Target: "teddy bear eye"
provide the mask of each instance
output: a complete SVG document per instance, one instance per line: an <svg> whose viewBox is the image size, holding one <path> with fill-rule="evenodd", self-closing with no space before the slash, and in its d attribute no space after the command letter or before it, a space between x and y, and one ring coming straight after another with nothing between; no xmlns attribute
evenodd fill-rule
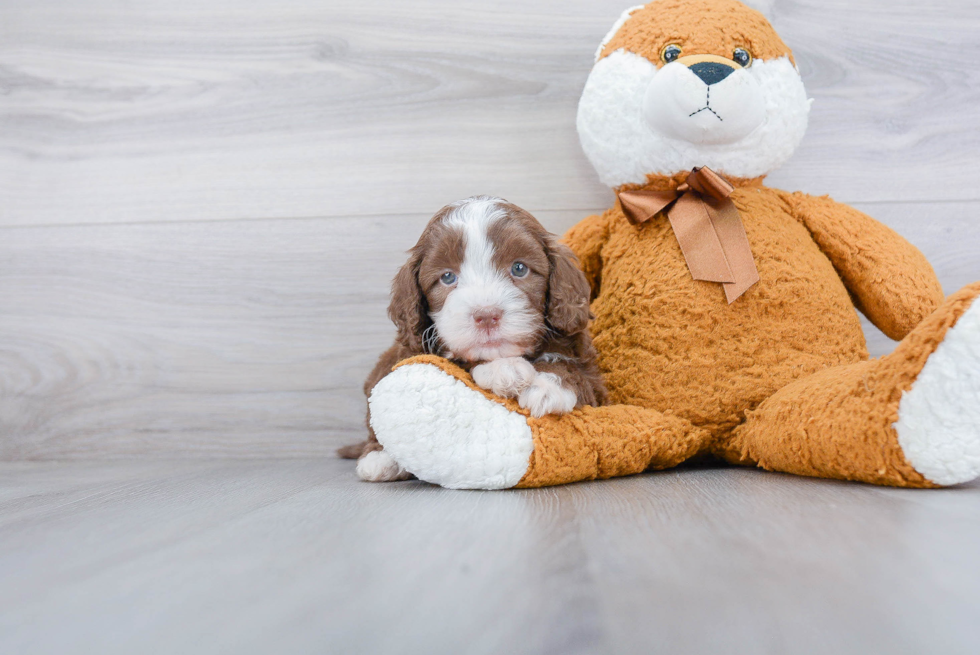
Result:
<svg viewBox="0 0 980 655"><path fill-rule="evenodd" d="M520 262L515 262L511 268L511 274L518 278L523 277L528 274L528 267L524 263Z"/></svg>
<svg viewBox="0 0 980 655"><path fill-rule="evenodd" d="M456 274L451 271L446 271L440 278L441 282L446 285L451 285L455 283L458 279Z"/></svg>
<svg viewBox="0 0 980 655"><path fill-rule="evenodd" d="M744 48L736 48L733 53L733 60L744 68L749 66L752 62L753 58L751 54Z"/></svg>
<svg viewBox="0 0 980 655"><path fill-rule="evenodd" d="M681 47L675 44L669 44L662 49L661 56L662 61L666 64L670 63L678 59L681 55L682 51Z"/></svg>

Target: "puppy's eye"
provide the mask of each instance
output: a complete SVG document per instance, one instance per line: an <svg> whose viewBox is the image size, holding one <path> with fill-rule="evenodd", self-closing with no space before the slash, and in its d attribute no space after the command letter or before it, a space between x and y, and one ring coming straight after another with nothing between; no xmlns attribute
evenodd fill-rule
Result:
<svg viewBox="0 0 980 655"><path fill-rule="evenodd" d="M752 56L745 48L736 48L733 53L733 60L744 68L750 66L753 60Z"/></svg>
<svg viewBox="0 0 980 655"><path fill-rule="evenodd" d="M668 64L678 59L682 53L681 47L675 44L669 44L662 49L661 54L661 58L664 63Z"/></svg>
<svg viewBox="0 0 980 655"><path fill-rule="evenodd" d="M516 277L520 278L525 276L528 272L528 267L524 263L520 262L515 262L511 268L511 274Z"/></svg>
<svg viewBox="0 0 980 655"><path fill-rule="evenodd" d="M446 285L454 285L458 278L456 274L450 271L446 271L448 272L443 273L439 280Z"/></svg>

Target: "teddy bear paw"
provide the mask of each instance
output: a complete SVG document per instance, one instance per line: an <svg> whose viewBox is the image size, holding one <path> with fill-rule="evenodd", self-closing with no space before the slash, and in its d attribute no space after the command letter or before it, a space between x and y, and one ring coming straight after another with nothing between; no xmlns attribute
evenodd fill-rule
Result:
<svg viewBox="0 0 980 655"><path fill-rule="evenodd" d="M401 467L425 481L453 489L501 489L515 486L527 471L533 446L532 434L525 417L488 398L479 391L430 364L408 364L398 368L381 380L374 388L369 399L372 428L384 449Z"/></svg>
<svg viewBox="0 0 980 655"><path fill-rule="evenodd" d="M917 471L933 483L944 486L966 482L980 477L980 302L975 300L972 305L947 332L944 339L929 358L910 389L904 393L899 405L898 420L894 425L900 445L907 459Z"/></svg>

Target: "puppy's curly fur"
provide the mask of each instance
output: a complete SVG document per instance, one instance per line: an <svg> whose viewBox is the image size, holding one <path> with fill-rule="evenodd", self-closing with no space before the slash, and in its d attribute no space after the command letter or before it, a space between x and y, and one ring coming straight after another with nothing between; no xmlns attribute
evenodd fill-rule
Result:
<svg viewBox="0 0 980 655"><path fill-rule="evenodd" d="M596 363L596 353L588 331L590 288L571 250L546 231L532 215L517 206L496 198L476 197L445 206L429 222L416 245L409 252L409 258L393 280L388 315L398 329L394 344L382 354L363 386L367 396L398 361L427 352L447 357L473 373L478 384L501 394L516 396L536 414L570 410L576 405L601 405L607 403L607 393ZM519 315L511 334L500 355L485 357L486 349L468 352L458 345L455 350L439 330L439 319L451 294L465 291L444 283L443 273L461 270L467 261L477 256L467 244L483 238L485 263L499 269L492 283L513 285L507 289ZM339 456L346 458L363 458L382 449L371 428L368 409L368 440L338 449ZM556 392L565 394L567 402L541 406L541 396ZM506 274L512 266L526 261L525 274L519 278ZM403 479L408 476L401 473L385 479ZM501 322L507 322L507 310L503 311ZM468 312L463 319L472 323Z"/></svg>

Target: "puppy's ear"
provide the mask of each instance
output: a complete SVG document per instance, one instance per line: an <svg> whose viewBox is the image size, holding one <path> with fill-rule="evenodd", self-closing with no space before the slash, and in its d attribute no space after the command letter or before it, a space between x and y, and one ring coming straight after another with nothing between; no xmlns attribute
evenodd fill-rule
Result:
<svg viewBox="0 0 980 655"><path fill-rule="evenodd" d="M391 298L387 314L397 328L397 340L406 347L419 353L423 352L423 333L430 323L427 302L418 280L418 275L422 257L421 249L417 245L410 253L410 257L393 279L391 289Z"/></svg>
<svg viewBox="0 0 980 655"><path fill-rule="evenodd" d="M567 335L576 334L587 329L589 321L592 317L589 307L589 303L591 291L587 279L578 266L578 260L570 248L560 243L553 237L549 236L546 241L546 248L551 268L550 272L546 316L549 325L557 331Z"/></svg>

